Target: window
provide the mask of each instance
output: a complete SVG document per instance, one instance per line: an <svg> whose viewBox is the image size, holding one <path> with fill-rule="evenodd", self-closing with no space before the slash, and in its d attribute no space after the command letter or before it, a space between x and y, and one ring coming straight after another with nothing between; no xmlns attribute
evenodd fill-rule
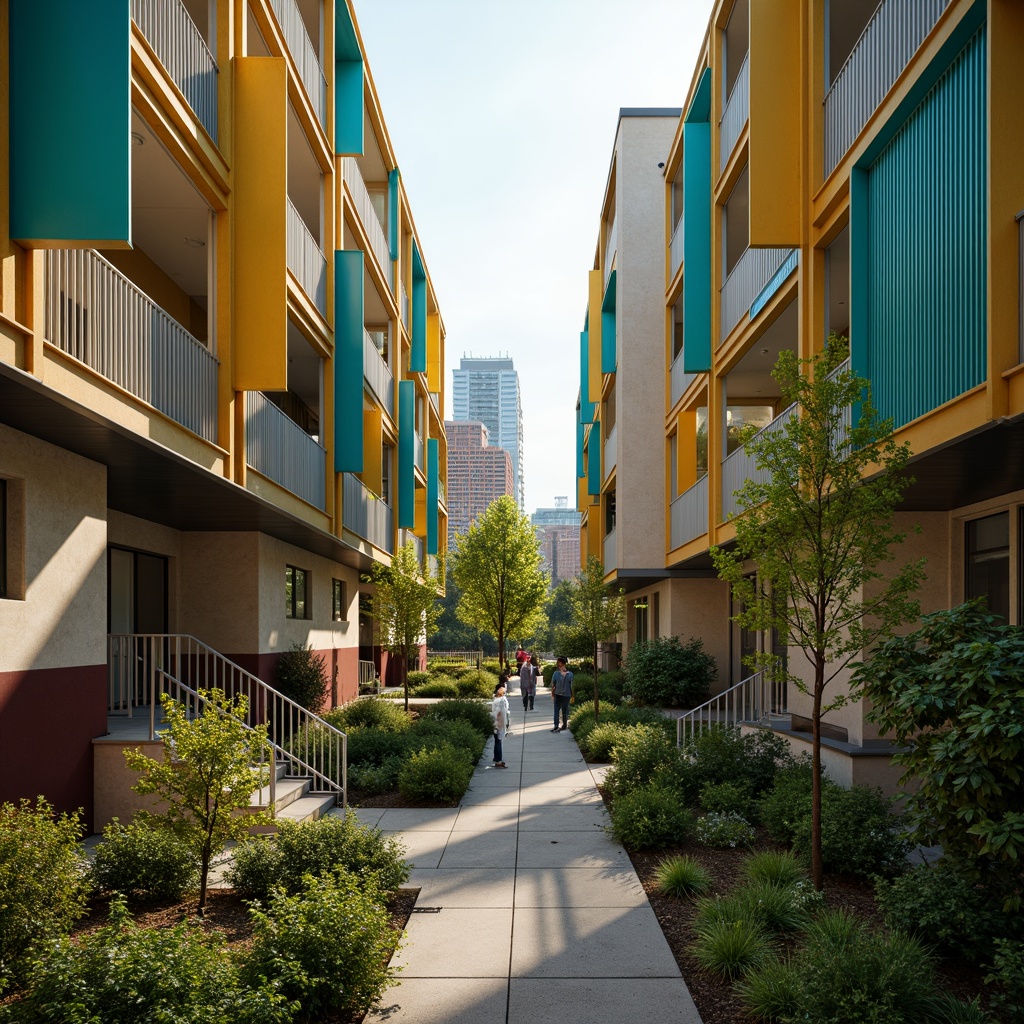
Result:
<svg viewBox="0 0 1024 1024"><path fill-rule="evenodd" d="M652 607L651 612L651 622L652 638L656 639L660 637L660 594L656 591L652 596L651 603Z"/></svg>
<svg viewBox="0 0 1024 1024"><path fill-rule="evenodd" d="M333 621L345 621L347 618L347 609L346 590L344 581L336 579L332 579L332 615Z"/></svg>
<svg viewBox="0 0 1024 1024"><path fill-rule="evenodd" d="M606 535L611 533L615 530L616 522L616 491L611 491L606 494L605 517L605 531Z"/></svg>
<svg viewBox="0 0 1024 1024"><path fill-rule="evenodd" d="M1009 538L1009 512L1006 511L967 522L965 542L966 552L965 598L969 599L986 597L989 610L1009 622L1009 577L1010 561Z"/></svg>
<svg viewBox="0 0 1024 1024"><path fill-rule="evenodd" d="M648 601L645 597L637 600L633 604L635 632L635 638L637 642L648 640Z"/></svg>
<svg viewBox="0 0 1024 1024"><path fill-rule="evenodd" d="M310 617L311 608L310 591L310 573L306 570L290 565L286 565L286 617L296 619L306 619Z"/></svg>
<svg viewBox="0 0 1024 1024"><path fill-rule="evenodd" d="M393 452L394 450L392 445L385 443L382 447L382 475L381 492L380 496L386 504L392 504L391 484Z"/></svg>
<svg viewBox="0 0 1024 1024"><path fill-rule="evenodd" d="M0 478L0 598L8 597L8 559L7 555L8 537L7 494L7 481Z"/></svg>

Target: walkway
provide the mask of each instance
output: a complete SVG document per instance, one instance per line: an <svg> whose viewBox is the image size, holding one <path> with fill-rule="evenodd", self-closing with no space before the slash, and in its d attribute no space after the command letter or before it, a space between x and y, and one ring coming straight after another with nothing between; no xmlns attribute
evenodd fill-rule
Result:
<svg viewBox="0 0 1024 1024"><path fill-rule="evenodd" d="M550 691L541 689L535 711L524 716L519 696L511 694L513 734L503 742L507 770L493 769L489 744L459 807L450 809L358 809L360 820L402 840L414 867L409 884L420 888L405 947L396 954L401 980L366 1017L368 1024L611 1024L639 1018L666 1024L702 1024L626 851L603 832L608 820L595 780L570 732L553 734Z"/></svg>

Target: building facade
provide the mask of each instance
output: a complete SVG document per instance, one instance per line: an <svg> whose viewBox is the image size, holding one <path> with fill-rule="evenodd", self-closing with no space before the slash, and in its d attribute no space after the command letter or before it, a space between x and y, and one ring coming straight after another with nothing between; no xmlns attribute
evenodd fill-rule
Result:
<svg viewBox="0 0 1024 1024"><path fill-rule="evenodd" d="M507 449L489 446L487 426L481 422L446 421L444 425L448 446L448 505L448 547L454 549L456 537L468 532L470 527L487 509L492 502L503 496L514 496L514 483L512 461Z"/></svg>
<svg viewBox="0 0 1024 1024"><path fill-rule="evenodd" d="M2 112L6 137L0 344L0 636L0 801L43 794L60 810L83 808L89 825L101 827L96 748L116 715L131 714L136 698L121 679L136 637L191 639L270 684L278 657L293 644L309 645L325 658L332 704L355 698L362 664L379 671L379 654L358 627L362 575L410 539L425 565L442 552L445 539L444 326L349 0L167 0L160 19L140 0L73 5L41 0L4 6L2 40L13 86Z"/></svg>
<svg viewBox="0 0 1024 1024"><path fill-rule="evenodd" d="M568 507L568 496L555 497L555 507L537 509L531 516L531 523L538 539L543 569L550 574L550 586L553 588L562 582L578 577L581 568L580 539L580 512Z"/></svg>
<svg viewBox="0 0 1024 1024"><path fill-rule="evenodd" d="M453 414L456 421L482 421L488 428L490 445L508 450L513 469L513 495L521 511L525 505L523 441L523 419L519 376L512 359L499 357L473 358L462 357L459 368L453 369Z"/></svg>

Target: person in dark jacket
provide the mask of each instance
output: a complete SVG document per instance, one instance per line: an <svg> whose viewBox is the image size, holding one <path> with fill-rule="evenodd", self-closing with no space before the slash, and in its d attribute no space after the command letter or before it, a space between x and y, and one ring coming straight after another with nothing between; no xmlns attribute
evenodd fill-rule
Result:
<svg viewBox="0 0 1024 1024"><path fill-rule="evenodd" d="M556 733L560 731L565 731L568 727L568 713L572 695L573 673L568 669L565 657L558 657L556 666L556 670L552 676L552 689L554 705L554 727L551 731ZM561 714L561 727L559 727L559 718Z"/></svg>

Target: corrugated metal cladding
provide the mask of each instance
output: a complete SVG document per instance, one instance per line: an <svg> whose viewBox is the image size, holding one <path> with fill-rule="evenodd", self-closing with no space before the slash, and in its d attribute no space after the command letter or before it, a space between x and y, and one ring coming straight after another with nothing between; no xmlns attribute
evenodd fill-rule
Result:
<svg viewBox="0 0 1024 1024"><path fill-rule="evenodd" d="M899 427L986 380L987 183L985 29L984 25L961 51L868 170L869 235L867 373L872 382L874 401L883 416L892 416Z"/></svg>

